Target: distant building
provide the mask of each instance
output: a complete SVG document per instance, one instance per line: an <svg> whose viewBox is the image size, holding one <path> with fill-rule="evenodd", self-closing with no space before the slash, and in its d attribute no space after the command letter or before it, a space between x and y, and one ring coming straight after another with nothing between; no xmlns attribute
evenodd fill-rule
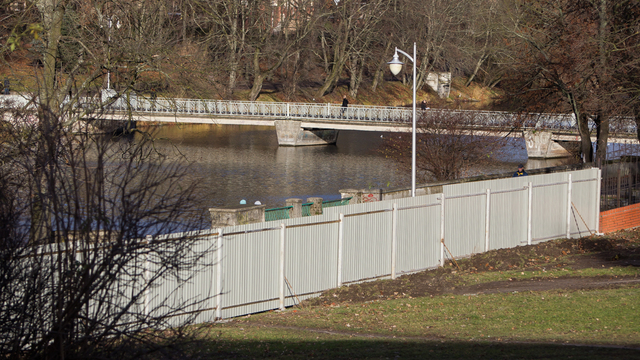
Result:
<svg viewBox="0 0 640 360"><path fill-rule="evenodd" d="M445 98L449 96L450 92L451 76L451 72L446 72L434 73L432 72L428 74L426 82L433 90L437 92L440 98Z"/></svg>

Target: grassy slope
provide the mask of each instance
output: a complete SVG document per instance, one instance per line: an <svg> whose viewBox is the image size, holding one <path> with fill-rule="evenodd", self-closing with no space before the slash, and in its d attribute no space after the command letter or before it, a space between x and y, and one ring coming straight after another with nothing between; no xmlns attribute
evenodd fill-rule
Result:
<svg viewBox="0 0 640 360"><path fill-rule="evenodd" d="M290 358L416 358L457 359L475 358L508 359L594 359L620 357L625 359L640 358L640 286L636 280L640 277L639 268L626 262L613 263L603 268L598 261L590 261L604 254L608 262L609 253L637 262L640 246L640 230L616 234L607 238L557 241L532 247L521 247L517 256L513 256L514 249L498 251L458 261L462 271L450 265L416 278L402 277L394 281L379 281L327 292L320 298L282 312L271 312L239 318L224 324L203 325L205 337L192 351L208 358L252 358L267 357ZM412 282L438 278L452 286L535 278L555 278L560 276L583 280L593 277L635 279L630 284L586 290L523 291L508 293L454 295L446 290L436 294L416 297L410 295ZM375 300L361 297L372 289L382 293L394 291ZM487 264L486 269L478 269L476 264ZM385 283L394 284L395 288L378 285ZM569 346L565 344L594 346Z"/></svg>
<svg viewBox="0 0 640 360"><path fill-rule="evenodd" d="M154 72L142 73L138 86L144 96L151 96L150 89L155 89L159 97L198 98L222 98L225 88L224 84L212 85L206 71L207 63L197 49L188 47L179 54L175 54L173 61L168 61L163 70L168 77L164 78ZM494 98L499 95L495 90L484 88L476 84L464 87L465 79L457 78L453 80L449 99L439 99L436 93L425 86L417 91L417 101L427 100L431 107L479 108L484 109L491 108ZM280 83L267 83L257 101L321 103L341 104L343 95L348 94L348 86L342 84L336 87L335 91L321 98L315 98L322 75L316 73L317 79L308 79L307 83L316 84L314 88L300 86L293 97L287 98ZM375 91L371 91L371 84L366 82L361 85L356 98L349 97L350 104L390 106L411 106L412 100L411 86L405 85L398 81L385 81ZM0 80L10 78L12 92L28 92L37 87L35 73L38 69L33 67L31 58L27 50L23 49L10 54L4 63L0 63ZM233 100L248 100L250 84L242 81L232 96ZM115 73L111 75L114 84L119 80ZM100 78L95 85L100 86Z"/></svg>

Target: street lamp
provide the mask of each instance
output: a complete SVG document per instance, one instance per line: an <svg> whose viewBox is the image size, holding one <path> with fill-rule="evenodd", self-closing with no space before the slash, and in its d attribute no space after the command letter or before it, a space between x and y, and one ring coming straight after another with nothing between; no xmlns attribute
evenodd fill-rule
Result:
<svg viewBox="0 0 640 360"><path fill-rule="evenodd" d="M413 62L413 97L412 120L412 163L411 167L412 171L412 177L411 196L415 198L416 188L416 44L414 41L413 50L413 57L396 47L392 61L388 62L390 70L395 76L401 71L403 63L399 60L398 53L399 52Z"/></svg>
<svg viewBox="0 0 640 360"><path fill-rule="evenodd" d="M108 17L108 29L109 27L108 34L108 46L110 46L111 36L111 32L113 16ZM110 71L108 67L107 74L107 90L110 90ZM116 17L116 28L119 29L121 25L120 21ZM108 48L109 54L108 56L110 56L110 48ZM110 59L109 60L109 67L111 66Z"/></svg>

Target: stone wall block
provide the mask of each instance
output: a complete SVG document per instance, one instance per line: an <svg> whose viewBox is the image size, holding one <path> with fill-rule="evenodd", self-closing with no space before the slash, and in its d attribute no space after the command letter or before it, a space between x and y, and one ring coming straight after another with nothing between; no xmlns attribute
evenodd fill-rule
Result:
<svg viewBox="0 0 640 360"><path fill-rule="evenodd" d="M212 229L220 227L241 225L255 223L265 221L265 213L266 205L236 205L232 206L228 206L209 209L212 223L211 224Z"/></svg>
<svg viewBox="0 0 640 360"><path fill-rule="evenodd" d="M297 218L302 217L302 206L303 200L298 198L291 198L285 200L286 206L292 206L292 207L289 211L289 217L292 218Z"/></svg>
<svg viewBox="0 0 640 360"><path fill-rule="evenodd" d="M307 203L312 203L311 207L310 208L310 214L311 216L318 215L322 215L322 206L323 198L319 197L309 197L311 198L307 198Z"/></svg>

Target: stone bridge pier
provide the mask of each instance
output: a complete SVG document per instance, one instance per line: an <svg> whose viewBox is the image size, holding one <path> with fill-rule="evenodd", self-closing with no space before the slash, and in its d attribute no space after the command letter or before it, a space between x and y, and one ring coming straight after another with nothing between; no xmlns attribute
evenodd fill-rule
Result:
<svg viewBox="0 0 640 360"><path fill-rule="evenodd" d="M554 136L551 131L537 130L527 130L522 134L525 140L528 157L534 159L544 159L568 157L575 155L580 148L580 142L578 141L557 140L553 138Z"/></svg>
<svg viewBox="0 0 640 360"><path fill-rule="evenodd" d="M323 129L303 128L301 121L281 120L276 120L275 123L279 146L299 146L322 145L335 144L340 130L330 129Z"/></svg>

